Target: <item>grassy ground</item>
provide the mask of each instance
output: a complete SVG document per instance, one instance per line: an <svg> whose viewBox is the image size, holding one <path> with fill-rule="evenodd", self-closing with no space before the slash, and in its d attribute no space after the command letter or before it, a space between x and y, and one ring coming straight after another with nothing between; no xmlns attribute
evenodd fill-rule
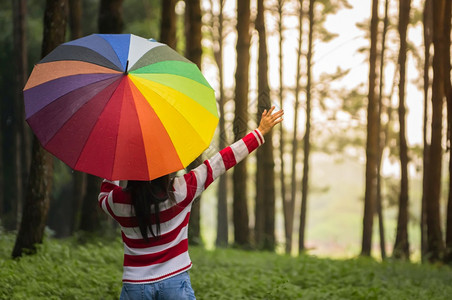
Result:
<svg viewBox="0 0 452 300"><path fill-rule="evenodd" d="M451 267L414 264L399 262L388 262L380 263L364 258L341 260L321 259L311 256L291 257L262 252L252 252L229 249L209 251L194 247L189 250L194 265L190 272L193 287L198 299L398 299L451 299L452 291L452 271ZM61 241L49 239L41 246L37 255L23 257L19 260L9 259L15 236L2 234L0 238L0 299L117 299L121 290L122 246L120 241L95 241L81 245L77 244L72 240Z"/></svg>

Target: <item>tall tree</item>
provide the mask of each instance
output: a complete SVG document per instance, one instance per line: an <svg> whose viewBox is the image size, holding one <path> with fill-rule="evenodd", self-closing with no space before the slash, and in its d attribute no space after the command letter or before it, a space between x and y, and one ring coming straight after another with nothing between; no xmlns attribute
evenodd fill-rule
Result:
<svg viewBox="0 0 452 300"><path fill-rule="evenodd" d="M124 28L123 13L122 6L123 0L101 0L100 3L98 21L98 28L100 33L121 33Z"/></svg>
<svg viewBox="0 0 452 300"><path fill-rule="evenodd" d="M306 224L307 204L308 190L309 168L310 143L311 125L311 103L312 81L312 59L313 45L314 19L315 0L310 0L309 9L309 27L308 42L307 65L306 107L306 121L305 134L303 140L303 147L304 153L303 166L302 189L302 196L300 217L299 240L299 252L304 251L305 247L305 230Z"/></svg>
<svg viewBox="0 0 452 300"><path fill-rule="evenodd" d="M289 231L288 226L288 220L287 220L289 212L288 211L289 206L288 201L286 194L285 166L284 151L285 144L284 139L284 129L281 125L279 134L280 140L279 150L280 158L280 175L281 195L281 199L283 210L284 218L285 240L285 252L290 255L292 247L292 240L288 236ZM279 47L279 101L280 107L283 108L284 87L283 80L283 50L284 38L283 34L284 30L283 24L284 8L285 0L278 0L277 4L278 18L278 25Z"/></svg>
<svg viewBox="0 0 452 300"><path fill-rule="evenodd" d="M370 43L369 70L369 82L367 122L366 162L366 170L365 189L364 206L363 229L362 246L361 255L370 256L371 252L372 236L373 222L373 218L376 206L376 198L377 168L378 160L377 156L378 146L378 104L375 91L376 83L377 36L378 30L378 0L372 0L372 13L370 29L371 37Z"/></svg>
<svg viewBox="0 0 452 300"><path fill-rule="evenodd" d="M202 49L202 43L201 45L202 35L201 29L202 25L202 17L200 4L200 0L185 0L186 5L185 10L185 25L186 47L186 51L185 56L194 63L201 69ZM191 212L189 224L190 228L188 240L190 244L195 245L202 244L202 240L200 227L201 207L200 209L201 202L199 196L194 202ZM199 156L194 162L189 165L187 169L190 170L201 164L203 160Z"/></svg>
<svg viewBox="0 0 452 300"><path fill-rule="evenodd" d="M250 49L250 0L237 0L237 43L236 47L237 55L237 66L235 76L235 115L233 123L234 139L238 140L244 137L247 132L248 114L248 94L249 82L248 77L249 73ZM234 235L234 241L236 245L245 247L250 245L248 208L247 205L247 168L246 159L234 167L233 174L233 213Z"/></svg>
<svg viewBox="0 0 452 300"><path fill-rule="evenodd" d="M68 206L72 213L72 217L70 231L71 233L78 229L80 225L80 219L83 201L86 194L86 190L87 174L79 171L73 171L73 188L74 186L73 193L72 206ZM69 0L69 25L71 36L71 41L83 37L82 20L82 13L83 9L81 0Z"/></svg>
<svg viewBox="0 0 452 300"><path fill-rule="evenodd" d="M49 204L49 198L51 189L53 172L53 157L41 147L38 140L35 136L33 140L32 160L29 178L23 210L21 225L18 233L12 255L14 258L22 255L25 248L32 253L36 251L35 245L42 242ZM65 36L67 17L67 0L47 0L44 18L44 27L42 49L41 56L44 57L65 40Z"/></svg>
<svg viewBox="0 0 452 300"><path fill-rule="evenodd" d="M161 0L161 6L162 14L161 12L160 33L160 42L167 44L170 48L176 49L177 44L176 33L176 21L177 17L175 12L176 0Z"/></svg>
<svg viewBox="0 0 452 300"><path fill-rule="evenodd" d="M382 130L382 126L381 122L378 122L378 131L379 133L378 138L379 150L378 154L377 173L377 195L376 202L379 226L380 244L381 257L384 259L386 258L386 249L385 240L384 225L383 210L381 190L381 165L383 152L386 145L385 141L386 139L385 131ZM381 119L383 112L388 110L383 102L384 86L384 73L385 61L386 39L389 22L389 17L388 13L389 5L389 0L385 0L385 8L384 15L383 28L381 42L380 67L379 91L378 102L378 119L382 120ZM389 124L389 117L388 122Z"/></svg>
<svg viewBox="0 0 452 300"><path fill-rule="evenodd" d="M275 186L274 163L272 135L270 131L266 136L266 143L257 150L256 195L256 226L259 218L260 219L262 231L256 230L256 243L260 248L274 252L275 246ZM263 0L258 0L257 15L255 25L259 35L258 64L258 105L257 120L259 125L261 115L264 110L271 108L270 91L268 80L268 59L265 22L265 8Z"/></svg>
<svg viewBox="0 0 452 300"><path fill-rule="evenodd" d="M219 122L219 149L223 149L228 145L225 126L224 107L226 101L224 89L223 58L223 42L225 37L224 22L224 12L223 14L225 0L216 1L218 5L218 13L214 13L213 9L214 5L214 1L210 0L212 22L211 22L210 27L212 31L212 37L214 45L213 49L215 62L218 68L218 82L219 86L218 91ZM228 181L228 174L224 174L223 176L220 176L218 185L217 194L218 201L217 210L217 235L215 243L217 247L226 247L228 244L228 207L227 203L228 195L228 191L227 187Z"/></svg>
<svg viewBox="0 0 452 300"><path fill-rule="evenodd" d="M399 199L399 210L397 228L396 238L394 246L393 257L403 259L409 260L408 220L408 205L409 201L408 192L408 153L406 137L406 123L405 92L406 68L407 44L407 30L410 18L411 0L400 0L399 5L399 21L398 28L400 39L400 47L398 61L400 74L399 81L399 104L398 108L399 118L399 151L401 167L401 181Z"/></svg>
<svg viewBox="0 0 452 300"><path fill-rule="evenodd" d="M14 207L13 212L14 216L13 220L18 221L17 213L21 211L23 200L24 180L27 176L30 161L29 157L30 145L30 134L28 128L25 124L23 95L22 90L25 85L27 77L27 67L28 63L27 54L27 42L25 26L27 11L27 4L25 0L19 0L17 1L12 1L13 11L13 31L15 71L14 100L14 132L15 138L14 151L14 162L15 164L13 180L15 184L15 191L12 203Z"/></svg>
<svg viewBox="0 0 452 300"><path fill-rule="evenodd" d="M445 71L445 63L442 54L445 40L444 37L444 23L446 4L447 0L438 0L433 2L433 44L434 48L433 65L432 104L431 144L430 148L429 159L428 178L426 184L426 209L427 231L427 256L430 261L437 261L442 259L444 248L441 226L440 215L441 177L442 165L442 135L443 107L445 95L444 87Z"/></svg>
<svg viewBox="0 0 452 300"><path fill-rule="evenodd" d="M449 192L447 210L446 233L446 249L444 257L444 261L448 263L452 263L452 179L452 160L451 141L452 119L452 90L450 73L451 71L451 57L450 53L451 37L451 11L452 7L451 1L446 1L444 23L444 49L443 47L445 70L445 80L444 82L447 101L448 120L449 158Z"/></svg>
<svg viewBox="0 0 452 300"><path fill-rule="evenodd" d="M286 209L287 212L285 217L286 235L286 248L291 252L292 246L293 226L296 195L298 185L297 182L296 170L298 149L298 118L300 98L300 92L301 88L300 84L301 74L302 41L303 33L302 27L303 23L303 0L299 0L298 27L298 38L297 61L295 89L294 118L294 123L292 143L292 155L291 178L291 197L287 204Z"/></svg>
<svg viewBox="0 0 452 300"><path fill-rule="evenodd" d="M433 41L432 38L433 21L432 14L432 0L426 0L424 4L423 19L424 52L424 76L423 80L424 88L424 101L423 124L423 191L421 205L421 216L420 220L421 238L421 257L424 262L427 251L427 232L426 209L427 205L426 201L427 197L426 192L426 185L428 176L430 144L427 138L428 119L429 111L429 101L430 79L429 73L431 65L430 49Z"/></svg>

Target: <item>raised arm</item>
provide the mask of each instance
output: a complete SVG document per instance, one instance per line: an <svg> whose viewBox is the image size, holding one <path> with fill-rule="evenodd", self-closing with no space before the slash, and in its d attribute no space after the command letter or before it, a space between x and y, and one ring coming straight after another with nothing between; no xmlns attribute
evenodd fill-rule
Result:
<svg viewBox="0 0 452 300"><path fill-rule="evenodd" d="M195 198L211 184L214 180L241 161L249 154L265 142L264 135L268 133L274 126L282 121L283 111L281 110L273 114L275 107L264 111L258 128L248 134L243 138L222 150L216 154L199 166L183 176L175 179L174 184L175 190L181 189L186 186L187 194Z"/></svg>

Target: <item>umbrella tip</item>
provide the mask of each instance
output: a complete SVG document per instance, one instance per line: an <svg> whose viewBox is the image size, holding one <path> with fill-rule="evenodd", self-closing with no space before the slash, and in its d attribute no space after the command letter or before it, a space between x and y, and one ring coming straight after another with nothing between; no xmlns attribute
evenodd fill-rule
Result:
<svg viewBox="0 0 452 300"><path fill-rule="evenodd" d="M124 75L127 75L128 74L128 70L129 60L127 60L126 67L125 68Z"/></svg>

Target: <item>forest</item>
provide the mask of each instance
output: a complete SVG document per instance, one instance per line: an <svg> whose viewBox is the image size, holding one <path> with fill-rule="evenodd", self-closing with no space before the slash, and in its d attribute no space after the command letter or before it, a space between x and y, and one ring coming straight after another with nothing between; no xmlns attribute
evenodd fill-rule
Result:
<svg viewBox="0 0 452 300"><path fill-rule="evenodd" d="M193 204L189 222L188 243L195 248L195 257L217 259L204 250L236 258L229 249L254 253L264 261L268 252L298 261L278 261L286 271L292 263L316 264L310 256L332 259L364 259L364 263L395 261L403 264L405 275L416 264L446 266L436 283L451 278L452 248L452 161L450 148L452 119L451 48L452 3L448 0L160 0L13 0L1 2L0 65L0 240L2 247L0 266L12 259L57 254L55 247L66 253L75 245L82 247L77 254L89 260L82 252L97 244L121 250L119 226L102 211L97 201L102 178L73 169L44 149L25 118L24 88L35 65L59 45L94 34L131 34L164 43L195 64L215 91L219 120L211 143L203 153L177 174L184 174L257 127L263 111L273 106L285 111L284 121L265 136L265 142L258 150L214 182ZM244 288L240 299L299 299L298 291L284 297L273 290L271 294L250 296ZM207 287L197 283L194 288L203 291L205 299L221 299L221 292L206 294ZM354 298L342 290L342 283L331 288L345 299ZM335 260L332 273L343 272L341 262ZM355 289L355 299L369 299L369 295ZM110 289L105 295L117 295L119 280ZM429 299L444 299L432 289ZM314 291L307 299L329 295ZM0 273L0 281L15 286L4 275ZM194 270L195 278L202 278L201 271ZM292 278L286 278L282 285L292 283Z"/></svg>

